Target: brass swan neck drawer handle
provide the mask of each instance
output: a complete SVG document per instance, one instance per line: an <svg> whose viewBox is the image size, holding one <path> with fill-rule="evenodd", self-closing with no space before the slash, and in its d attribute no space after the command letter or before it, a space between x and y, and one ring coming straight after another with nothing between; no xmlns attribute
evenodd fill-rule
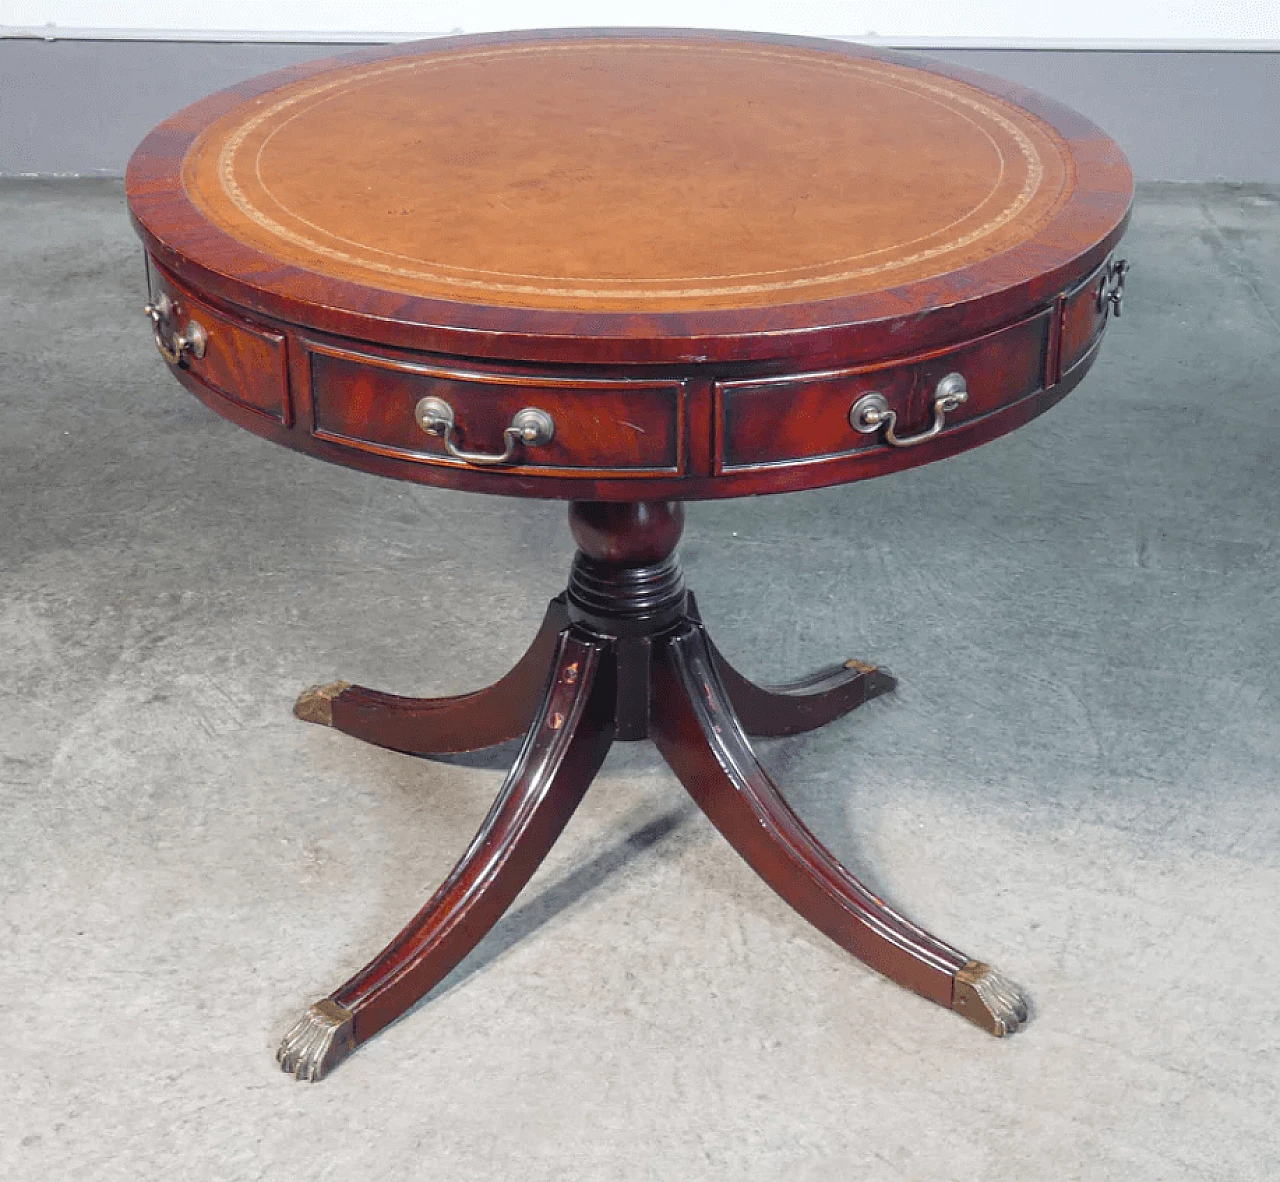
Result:
<svg viewBox="0 0 1280 1182"><path fill-rule="evenodd" d="M188 352L198 360L204 357L209 337L204 327L194 320L189 320L182 334L176 334L171 318L176 312L176 307L167 295L161 293L151 302L145 305L144 312L152 322L154 341L159 352L171 364L180 364L184 354Z"/></svg>
<svg viewBox="0 0 1280 1182"><path fill-rule="evenodd" d="M1104 314L1114 313L1117 318L1121 316L1125 285L1125 280L1130 268L1126 259L1115 259L1108 262L1099 283L1097 297L1098 311Z"/></svg>
<svg viewBox="0 0 1280 1182"><path fill-rule="evenodd" d="M849 422L854 429L863 434L873 434L884 427L884 441L894 447L904 448L917 445L938 436L944 428L946 414L955 410L968 399L967 383L961 374L953 372L942 378L935 387L933 408L934 414L932 425L924 432L904 437L896 434L897 413L890 409L885 395L878 392L869 392L861 396L850 409Z"/></svg>
<svg viewBox="0 0 1280 1182"><path fill-rule="evenodd" d="M544 410L528 407L518 411L504 431L504 450L500 453L467 451L459 447L455 439L458 430L454 410L447 402L437 397L424 397L415 406L415 419L422 430L428 434L442 438L446 452L453 458L472 465L496 467L513 463L520 448L542 446L554 439L555 425L551 415Z"/></svg>

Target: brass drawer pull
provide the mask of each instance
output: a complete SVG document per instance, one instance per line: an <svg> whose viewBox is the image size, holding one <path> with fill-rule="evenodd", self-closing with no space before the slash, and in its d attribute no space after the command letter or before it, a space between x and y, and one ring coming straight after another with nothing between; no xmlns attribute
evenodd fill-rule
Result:
<svg viewBox="0 0 1280 1182"><path fill-rule="evenodd" d="M1126 260L1118 259L1108 262L1099 283L1097 297L1097 310L1105 315L1113 312L1118 319L1121 315L1126 276L1130 268Z"/></svg>
<svg viewBox="0 0 1280 1182"><path fill-rule="evenodd" d="M189 352L198 360L205 356L209 333L194 319L188 321L184 331L180 336L175 333L170 317L176 312L176 307L166 294L160 293L155 300L144 307L144 312L152 322L154 341L159 352L171 364L181 364L184 353Z"/></svg>
<svg viewBox="0 0 1280 1182"><path fill-rule="evenodd" d="M883 427L885 443L900 448L913 446L933 438L940 434L944 427L946 413L954 411L968 399L967 383L961 374L954 372L942 378L935 388L933 424L925 431L912 436L901 437L896 434L897 415L889 406L886 398L880 392L869 392L861 396L850 409L849 420L854 429L863 434L873 434Z"/></svg>
<svg viewBox="0 0 1280 1182"><path fill-rule="evenodd" d="M499 466L512 463L520 447L533 447L545 445L554 438L555 426L551 415L544 410L528 407L518 411L504 431L505 449L500 453L490 453L467 451L459 447L455 441L457 426L453 408L439 397L424 397L415 406L415 419L425 433L443 438L445 449L450 456L469 464L483 466Z"/></svg>

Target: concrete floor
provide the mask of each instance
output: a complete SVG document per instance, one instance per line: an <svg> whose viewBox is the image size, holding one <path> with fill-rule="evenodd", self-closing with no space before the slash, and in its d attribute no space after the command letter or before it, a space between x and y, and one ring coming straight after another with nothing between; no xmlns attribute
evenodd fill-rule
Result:
<svg viewBox="0 0 1280 1182"><path fill-rule="evenodd" d="M755 879L696 812L649 745L619 746L563 841L509 915L453 979L316 1087L280 1075L272 1051L299 1012L365 962L433 891L487 808L508 754L430 763L375 749L290 717L299 687L338 676L402 692L457 693L501 674L524 647L571 558L563 507L406 487L299 457L233 428L181 391L154 353L142 315L142 266L118 182L6 183L0 189L0 906L3 910L0 1178L19 1179L733 1180L1274 1179L1280 1172L1280 544L1280 189L1202 187L1145 188L1128 238L1129 298L1091 378L1047 418L965 457L859 486L691 508L683 558L720 646L752 675L785 677L848 654L883 662L901 677L901 690L817 734L761 747L800 812L840 856L909 915L1026 986L1037 1012L1026 1032L1000 1042L883 980L817 935Z"/></svg>

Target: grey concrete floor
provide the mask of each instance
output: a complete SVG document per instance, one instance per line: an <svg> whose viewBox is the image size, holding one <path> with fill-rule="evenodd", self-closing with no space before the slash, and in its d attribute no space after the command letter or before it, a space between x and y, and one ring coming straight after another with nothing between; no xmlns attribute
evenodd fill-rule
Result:
<svg viewBox="0 0 1280 1182"><path fill-rule="evenodd" d="M0 187L0 869L5 1047L0 1075L0 1177L7 1179L800 1179L1274 1179L1280 1172L1280 576L1280 190L1166 186L1143 190L1125 250L1133 265L1128 302L1090 379L1059 408L1011 437L940 465L837 490L691 507L683 557L719 644L751 675L784 677L850 654L892 667L902 689L816 734L760 747L801 814L855 871L920 922L1024 984L1037 1010L1026 1032L1000 1042L878 977L812 931L751 874L690 805L650 745L619 746L563 840L508 916L453 979L317 1086L278 1073L273 1047L301 1010L357 969L424 902L485 813L506 755L433 763L374 749L290 717L299 687L338 676L402 692L457 693L501 674L524 647L571 558L563 507L406 487L299 457L233 428L181 391L154 353L142 315L142 267L118 182L9 183Z"/></svg>

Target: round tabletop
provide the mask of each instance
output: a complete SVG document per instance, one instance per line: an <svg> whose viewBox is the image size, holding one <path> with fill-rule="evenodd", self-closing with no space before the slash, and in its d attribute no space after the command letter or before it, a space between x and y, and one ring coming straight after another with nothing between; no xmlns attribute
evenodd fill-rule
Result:
<svg viewBox="0 0 1280 1182"><path fill-rule="evenodd" d="M1039 350L1040 386L947 403L953 425L1061 385L1077 358L1061 354L1071 329L1093 346L1116 286L1108 256L1127 223L1133 180L1120 149L1088 121L1041 96L967 70L845 43L740 34L630 30L537 33L443 39L370 51L269 75L199 102L155 129L130 161L127 197L167 300L210 301L206 314L259 317L259 337L310 331L329 380L359 394L338 339L374 347L384 388L397 350L468 361L474 374L420 374L427 383L503 378L502 365L555 366L561 408L545 441L529 428L504 441L506 403L484 423L485 403L461 423L465 388L437 389L456 421L433 432L417 404L417 451L441 462L417 478L518 493L493 481L529 469L608 482L633 459L630 497L646 477L736 477L738 486L699 490L686 481L680 495L733 495L747 472L888 448L929 405L910 405L920 374L897 403L890 379L875 385L898 424L845 422L854 435L808 449L747 438L783 429L758 417L766 402L821 418L819 378L979 342L1043 312L1045 319L1017 348ZM573 413L558 382L576 378L598 408L620 382L651 381L653 404L676 382L669 446L661 456L614 455L628 431L598 433L594 469L556 426ZM297 403L307 403L315 440L317 397L290 388L279 423L293 428ZM1059 303L1096 280L1088 326ZM179 376L197 376L202 359L180 351ZM376 415L384 390L366 390L360 416ZM931 442L911 463L945 454L945 441ZM254 408L252 393L203 383ZM792 487L852 478L830 470ZM467 447L462 435L492 442L483 454ZM360 426L344 420L329 444Z"/></svg>

